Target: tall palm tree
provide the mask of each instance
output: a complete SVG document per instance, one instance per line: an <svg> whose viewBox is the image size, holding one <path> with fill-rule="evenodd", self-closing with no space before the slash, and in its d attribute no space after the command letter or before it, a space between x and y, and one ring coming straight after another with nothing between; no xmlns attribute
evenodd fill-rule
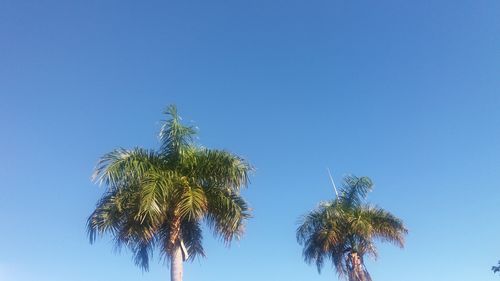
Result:
<svg viewBox="0 0 500 281"><path fill-rule="evenodd" d="M205 256L202 244L202 233L201 222L206 222L216 235L228 244L242 234L244 222L250 216L247 204L240 194L240 187L248 185L248 174L251 168L245 160L227 151L203 148L192 142L196 132L193 127L183 125L174 105L169 106L165 112L169 118L163 123L159 136L161 146L158 150L134 149L117 149L105 155L100 159L93 175L93 180L107 187L106 192L98 202L95 209L88 219L87 226L91 244L101 235L107 233L112 235L118 247L125 246L131 250L136 264L147 270L154 250L159 252L170 263L171 281L182 281L183 261L194 259L197 256Z"/></svg>
<svg viewBox="0 0 500 281"><path fill-rule="evenodd" d="M364 263L365 254L377 258L377 251L375 241L391 242L400 247L404 247L404 239L407 230L401 220L383 209L363 202L367 195L372 189L372 181L367 177L348 176L344 178L340 193L336 199L321 203L315 210L304 216L297 230L297 240L303 247L303 256L307 263L315 263L320 273L326 259L331 260L339 275L350 281L372 281Z"/></svg>

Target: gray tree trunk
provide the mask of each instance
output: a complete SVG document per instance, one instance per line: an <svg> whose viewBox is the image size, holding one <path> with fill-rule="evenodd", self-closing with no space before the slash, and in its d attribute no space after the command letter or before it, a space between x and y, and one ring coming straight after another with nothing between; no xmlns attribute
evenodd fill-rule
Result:
<svg viewBox="0 0 500 281"><path fill-rule="evenodd" d="M171 269L170 267L171 273L171 281L182 281L183 277L183 256L181 247L180 243L177 243L172 251L171 262Z"/></svg>

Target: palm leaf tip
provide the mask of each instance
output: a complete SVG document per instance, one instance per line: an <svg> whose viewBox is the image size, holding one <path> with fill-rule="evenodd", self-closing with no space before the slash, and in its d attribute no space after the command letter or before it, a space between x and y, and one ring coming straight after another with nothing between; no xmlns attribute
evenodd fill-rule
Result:
<svg viewBox="0 0 500 281"><path fill-rule="evenodd" d="M170 104L165 108L163 112L165 115L169 115L172 118L178 118L177 109L176 105L174 104Z"/></svg>
<svg viewBox="0 0 500 281"><path fill-rule="evenodd" d="M168 116L167 120L164 120L162 126L160 130L159 137L161 144L161 149L164 153L169 154L174 154L174 155L182 153L182 149L190 146L196 133L195 127L191 126L186 126L181 123L181 117L179 116L175 105L171 105L163 112Z"/></svg>

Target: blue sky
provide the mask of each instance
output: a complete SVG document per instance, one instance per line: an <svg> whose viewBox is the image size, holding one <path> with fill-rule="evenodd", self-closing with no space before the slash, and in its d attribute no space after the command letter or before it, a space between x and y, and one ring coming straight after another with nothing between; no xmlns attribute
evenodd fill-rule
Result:
<svg viewBox="0 0 500 281"><path fill-rule="evenodd" d="M374 280L394 281L447 280L499 280L488 270L500 257L500 222L500 142L500 2L495 0L389 1L298 1L290 0L218 1L28 1L0 0L0 153L0 279L7 281L38 281L168 280L168 268L156 260L147 274L135 267L128 252L115 253L109 238L89 246L85 231L85 221L103 190L90 182L90 175L99 156L117 147L158 147L156 137L163 108L170 103L177 104L183 119L199 127L199 142L208 147L228 149L247 158L257 169L245 194L254 209L254 218L248 223L246 236L228 250L206 232L205 241L208 257L185 266L185 280L289 280L337 280L334 271L328 267L319 276L315 268L304 263L294 236L298 217L313 208L318 201L334 197L325 169L330 166L337 181L347 173L372 176L376 187L369 199L404 219L410 231L404 251L390 246L380 246L380 260L367 263Z"/></svg>

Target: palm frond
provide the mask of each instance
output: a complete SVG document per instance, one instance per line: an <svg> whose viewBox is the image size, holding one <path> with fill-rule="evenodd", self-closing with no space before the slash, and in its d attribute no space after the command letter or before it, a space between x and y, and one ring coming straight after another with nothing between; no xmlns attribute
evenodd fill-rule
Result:
<svg viewBox="0 0 500 281"><path fill-rule="evenodd" d="M379 239L385 242L389 242L394 244L402 248L404 246L405 236L408 232L402 220L398 218L389 212L383 209L376 207L370 206L361 209L359 213L362 218L370 225L372 229L370 234L374 237Z"/></svg>
<svg viewBox="0 0 500 281"><path fill-rule="evenodd" d="M182 149L190 145L196 132L195 128L191 126L186 126L181 123L181 119L177 112L177 109L175 105L169 105L164 112L168 117L168 119L163 121L163 124L160 131L159 136L161 143L161 150L163 154L170 155L177 157L179 153L182 153Z"/></svg>
<svg viewBox="0 0 500 281"><path fill-rule="evenodd" d="M373 184L370 178L366 177L358 177L351 175L344 177L342 184L341 191L340 200L345 204L349 206L359 206L363 201L366 197L368 193L372 190Z"/></svg>
<svg viewBox="0 0 500 281"><path fill-rule="evenodd" d="M203 237L202 233L202 229L200 223L196 220L185 220L182 225L182 239L186 246L187 250L189 254L189 260L194 260L197 256L205 257L205 253L202 244Z"/></svg>
<svg viewBox="0 0 500 281"><path fill-rule="evenodd" d="M141 183L141 187L139 193L140 197L139 204L139 211L138 215L144 219L145 216L152 218L164 216L164 215L169 207L171 200L169 200L173 195L175 189L179 182L179 176L175 172L167 170L153 170L145 175Z"/></svg>
<svg viewBox="0 0 500 281"><path fill-rule="evenodd" d="M125 247L132 251L134 263L147 272L149 269L149 261L152 256L156 241L156 226L149 221L140 221L136 220L130 216L130 218L124 221L121 225L116 235L114 235L115 245L116 250Z"/></svg>
<svg viewBox="0 0 500 281"><path fill-rule="evenodd" d="M308 214L304 216L300 221L300 225L297 229L296 233L296 237L299 244L303 245L309 236L318 231L323 227L324 223L324 213L319 210L313 210Z"/></svg>
<svg viewBox="0 0 500 281"><path fill-rule="evenodd" d="M333 201L320 204L317 208L305 216L303 218L300 225L297 230L297 241L304 246L303 251L303 257L307 263L315 263L319 272L320 272L326 258L332 259L335 264L334 255L341 255L345 246L346 237L344 217L344 212L341 206L337 200Z"/></svg>
<svg viewBox="0 0 500 281"><path fill-rule="evenodd" d="M343 244L338 244L330 253L330 257L335 268L340 278L341 277L345 277L348 273L346 262L346 258L345 258L348 251Z"/></svg>
<svg viewBox="0 0 500 281"><path fill-rule="evenodd" d="M207 204L208 204L204 189L198 186L190 186L188 185L182 189L182 193L179 200L178 205L179 214L181 218L185 218L189 220L193 220L200 219L204 215L207 210Z"/></svg>
<svg viewBox="0 0 500 281"><path fill-rule="evenodd" d="M98 235L101 235L107 232L114 233L118 232L118 228L122 221L121 211L119 205L117 197L118 190L114 190L106 193L98 202L95 209L89 217L87 221L87 230L90 242L90 243L94 243Z"/></svg>
<svg viewBox="0 0 500 281"><path fill-rule="evenodd" d="M247 185L249 181L249 174L252 170L252 167L243 159L229 152L221 150L207 149L202 148L196 151L193 156L192 162L194 163L192 173L199 181L199 185L220 186L237 190L241 187Z"/></svg>
<svg viewBox="0 0 500 281"><path fill-rule="evenodd" d="M205 217L208 224L213 230L215 235L221 237L228 244L234 237L238 238L243 232L244 223L246 219L250 218L250 211L246 202L241 196L230 189L226 189L214 187L205 188L205 194L207 198L208 205L207 212Z"/></svg>
<svg viewBox="0 0 500 281"><path fill-rule="evenodd" d="M153 255L154 248L155 246L153 241L148 241L150 242L138 243L134 243L130 245L130 248L133 254L133 259L135 264L145 271L149 271L149 262Z"/></svg>
<svg viewBox="0 0 500 281"><path fill-rule="evenodd" d="M160 157L155 151L138 148L130 150L120 148L104 155L98 162L92 176L92 180L100 184L104 184L111 188L115 188L125 183L135 182L139 179L146 173L152 169L160 169L164 164L163 160Z"/></svg>

